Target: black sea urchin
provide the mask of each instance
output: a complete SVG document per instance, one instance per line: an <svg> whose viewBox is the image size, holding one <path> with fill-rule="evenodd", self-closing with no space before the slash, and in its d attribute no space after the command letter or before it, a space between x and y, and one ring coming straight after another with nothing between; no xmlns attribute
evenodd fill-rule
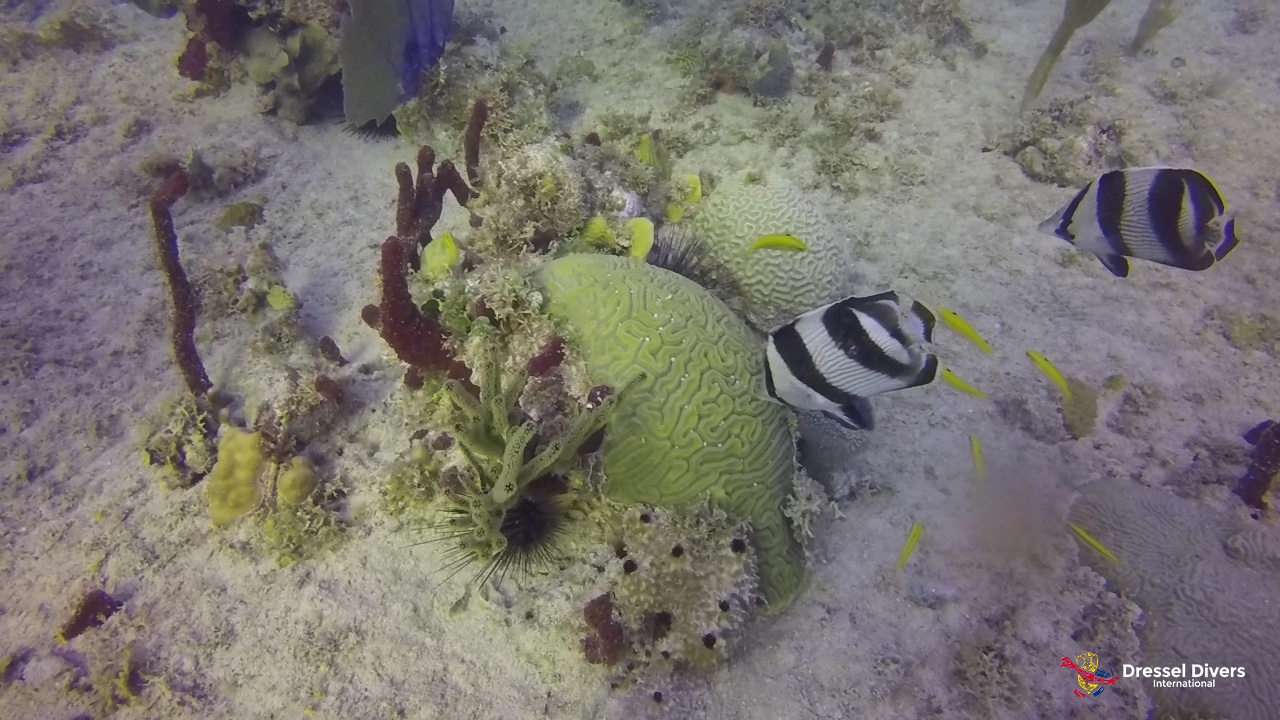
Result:
<svg viewBox="0 0 1280 720"><path fill-rule="evenodd" d="M380 123L375 120L371 120L359 125L348 123L345 127L346 132L362 140L377 141L389 140L398 137L399 133L394 115L390 115Z"/></svg>
<svg viewBox="0 0 1280 720"><path fill-rule="evenodd" d="M519 575L526 575L540 567L550 565L558 555L557 541L567 525L567 498L564 494L566 487L565 479L558 475L546 475L530 483L506 510L497 524L502 546L491 553L475 543L474 521L468 511L460 507L448 511L453 517L437 529L447 531L439 540L457 540L458 544L446 551L447 563L442 569L449 571L442 583L474 563L484 563L472 579L471 584L483 584L496 576L500 581L513 570Z"/></svg>
<svg viewBox="0 0 1280 720"><path fill-rule="evenodd" d="M645 258L645 262L686 277L720 297L733 293L721 263L713 259L704 242L683 225L665 225L656 232L653 244Z"/></svg>

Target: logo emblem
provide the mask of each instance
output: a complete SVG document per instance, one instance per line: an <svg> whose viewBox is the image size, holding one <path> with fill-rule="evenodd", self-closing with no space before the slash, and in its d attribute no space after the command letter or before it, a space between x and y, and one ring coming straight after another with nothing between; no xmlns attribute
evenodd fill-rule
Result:
<svg viewBox="0 0 1280 720"><path fill-rule="evenodd" d="M1060 663L1060 667L1068 667L1075 671L1078 688L1072 690L1077 697L1095 697L1104 692L1106 686L1114 684L1117 677L1109 663L1106 669L1099 670L1099 656L1089 651L1076 656L1074 663L1069 657L1064 656Z"/></svg>

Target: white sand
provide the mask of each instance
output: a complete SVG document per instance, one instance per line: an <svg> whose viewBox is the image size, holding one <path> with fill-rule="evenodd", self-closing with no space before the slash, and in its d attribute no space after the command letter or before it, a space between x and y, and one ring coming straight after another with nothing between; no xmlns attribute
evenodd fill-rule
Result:
<svg viewBox="0 0 1280 720"><path fill-rule="evenodd" d="M438 718L618 717L633 712L676 718L1120 717L1146 707L1142 687L1122 681L1098 699L1078 699L1060 657L1092 649L1134 663L1133 631L1111 610L1116 633L1080 617L1087 606L1107 601L1100 577L1082 566L1061 521L1074 488L1094 479L1165 484L1194 459L1189 442L1241 447L1240 432L1280 410L1274 357L1228 345L1211 312L1273 312L1277 303L1280 135L1280 17L1273 11L1256 35L1230 34L1231 9L1263 2L1198 0L1153 43L1155 54L1120 61L1101 111L1126 121L1144 164L1192 162L1219 180L1237 210L1242 246L1221 266L1197 275L1137 262L1129 279L1114 279L1091 258L1063 267L1064 244L1034 231L1072 192L1030 181L1004 153L982 151L1012 120L1027 72L1061 12L1059 2L964 1L991 53L978 61L961 52L954 70L925 55L914 68L901 113L882 128L885 159L912 158L920 182L906 187L882 173L857 197L813 191L855 242L867 292L891 288L961 311L997 349L989 358L953 335L938 337L943 360L999 402L1021 403L1038 439L985 403L939 385L878 400L879 429L849 470L860 492L839 502L843 516L818 526L812 584L789 612L755 624L740 654L712 676L646 686L631 695L608 690L603 672L580 661L571 601L547 588L502 602L479 596L451 615L461 582L429 595L437 549L404 547L416 537L377 509L379 472L396 454L380 411L398 391L399 370L357 313L375 298L376 244L393 229L393 164L414 157L410 142L365 143L330 125L298 128L255 114L249 89L191 102L171 63L186 35L180 19L158 21L128 6L103 7L121 37L104 53L45 52L0 78L0 135L16 129L33 137L0 157L0 170L38 179L0 195L0 355L4 430L0 437L0 657L21 657L21 678L0 688L6 718L69 717L92 708L93 696L65 690L78 657L103 674L131 642L153 683L120 717L243 717ZM212 224L227 201L266 196L266 223L250 235L269 240L286 265L285 282L301 299L306 332L332 335L349 359L382 363L379 375L355 379L353 416L333 438L345 451L334 467L352 486L353 528L335 554L282 569L248 550L249 530L211 531L200 489L163 493L142 463L132 428L180 384L167 350L167 298L148 239L144 200L152 185L135 167L156 150L183 154L195 146L216 166L245 153L258 158L261 176L221 199L182 199L174 212L188 266L248 247L242 235L223 236ZM663 28L637 32L628 12L613 0L532 8L495 0L491 9L509 30L502 43L530 42L544 64L580 51L595 62L602 79L579 89L587 126L603 110L653 110L656 126L677 101L681 80L661 62ZM1068 374L1098 386L1112 373L1162 391L1163 399L1131 438L1106 427L1118 398L1103 397L1100 427L1086 440L1069 440L1057 420L1056 392L1022 355L1040 349ZM1077 37L1051 78L1045 99L1085 92L1086 47L1107 53L1128 41L1145 2L1119 2ZM812 177L806 153L730 138L682 157L679 168L720 172L775 164L804 184ZM125 601L125 611L60 650L52 638L82 591L101 586ZM987 643L1004 655L1019 682L961 685L956 650ZM763 115L744 98L723 96L685 122L716 118L728 138ZM216 384L241 373L238 339L200 345ZM1162 104L1149 89L1166 79L1180 89L1223 83L1213 95ZM905 571L892 566L912 521L924 524L924 542ZM989 479L976 488L967 443L973 433L985 442ZM444 226L465 232L465 219L448 200ZM1091 648L1071 638L1083 627L1107 645ZM1231 507L1224 485L1197 490ZM132 141L122 129L138 121L150 128ZM40 139L56 123L67 140Z"/></svg>

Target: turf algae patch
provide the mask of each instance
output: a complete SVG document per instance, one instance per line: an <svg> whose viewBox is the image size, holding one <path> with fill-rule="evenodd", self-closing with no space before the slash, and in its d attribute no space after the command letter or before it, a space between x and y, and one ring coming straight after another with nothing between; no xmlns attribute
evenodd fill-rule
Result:
<svg viewBox="0 0 1280 720"><path fill-rule="evenodd" d="M1119 562L1107 561L1082 544L1081 558L1108 580L1108 589L1139 604L1146 616L1142 663L1147 666L1204 665L1246 668L1247 676L1218 679L1216 688L1150 689L1161 715L1246 718L1274 717L1274 709L1280 706L1280 650L1274 640L1280 636L1280 610L1274 601L1280 594L1280 541L1273 528L1234 519L1203 505L1160 490L1106 480L1085 486L1069 517L1116 555Z"/></svg>
<svg viewBox="0 0 1280 720"><path fill-rule="evenodd" d="M783 407L765 400L761 349L744 323L700 286L674 273L625 258L572 254L541 267L537 278L548 294L547 313L565 326L582 354L593 382L619 385L643 371L648 377L621 399L602 448L607 496L619 502L675 507L709 497L714 504L750 522L759 565L761 591L773 612L792 602L804 579L804 554L781 507L791 490L794 471L794 446Z"/></svg>

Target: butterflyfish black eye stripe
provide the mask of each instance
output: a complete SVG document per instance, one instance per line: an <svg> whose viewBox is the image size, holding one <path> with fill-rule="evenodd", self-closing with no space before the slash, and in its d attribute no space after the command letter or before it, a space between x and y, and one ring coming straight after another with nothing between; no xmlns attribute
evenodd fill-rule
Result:
<svg viewBox="0 0 1280 720"><path fill-rule="evenodd" d="M1072 221L1089 192L1093 186L1092 182L1079 191L1067 205L1062 212L1061 218L1059 223L1053 232L1063 239L1069 242L1075 240L1075 234L1071 231Z"/></svg>
<svg viewBox="0 0 1280 720"><path fill-rule="evenodd" d="M1211 185L1200 174L1189 171L1181 171L1183 182L1186 188L1186 197L1189 203L1190 219L1193 238L1200 239L1211 221L1222 214L1221 198L1217 196Z"/></svg>

